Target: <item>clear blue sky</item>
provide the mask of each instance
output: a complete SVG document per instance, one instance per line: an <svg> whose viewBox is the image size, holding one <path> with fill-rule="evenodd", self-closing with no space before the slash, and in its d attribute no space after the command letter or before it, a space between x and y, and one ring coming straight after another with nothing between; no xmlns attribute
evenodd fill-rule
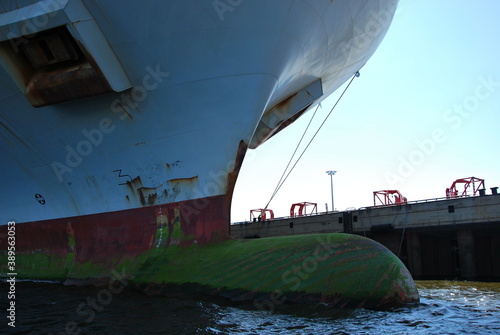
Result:
<svg viewBox="0 0 500 335"><path fill-rule="evenodd" d="M335 209L342 210L351 207L369 206L373 204L373 190L397 189L410 200L445 197L445 190L455 179L474 176L485 179L486 187L500 186L500 19L500 0L467 1L463 0L401 0L393 22L384 40L375 54L361 70L361 76L355 80L306 153L269 206L277 216L287 216L291 203L306 201L318 203L318 211L324 211L326 202L331 210L330 177L326 174L326 170L336 170L337 174L333 177ZM236 185L232 208L232 222L248 220L250 209L265 207L312 114L310 111L289 127L257 149L248 152ZM338 98L343 87L324 102L315 119L314 131Z"/></svg>

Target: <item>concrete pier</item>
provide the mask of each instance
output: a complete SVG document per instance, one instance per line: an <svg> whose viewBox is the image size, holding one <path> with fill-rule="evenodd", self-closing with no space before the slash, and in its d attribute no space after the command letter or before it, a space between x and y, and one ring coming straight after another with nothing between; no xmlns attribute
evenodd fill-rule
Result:
<svg viewBox="0 0 500 335"><path fill-rule="evenodd" d="M231 234L233 238L251 238L319 233L341 232L366 236L383 244L402 260L416 279L456 279L500 281L500 194L494 193L489 195L448 199L434 199L410 202L398 205L369 207L343 212L330 212L297 217L288 217L265 221L239 223L231 225Z"/></svg>

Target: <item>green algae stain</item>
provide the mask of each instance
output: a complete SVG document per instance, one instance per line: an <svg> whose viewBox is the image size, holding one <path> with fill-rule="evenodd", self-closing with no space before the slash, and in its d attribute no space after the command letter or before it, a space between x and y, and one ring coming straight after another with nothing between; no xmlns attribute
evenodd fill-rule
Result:
<svg viewBox="0 0 500 335"><path fill-rule="evenodd" d="M178 209L174 209L175 217L172 227L172 235L174 238L181 239L184 237L184 234L181 227L180 214Z"/></svg>
<svg viewBox="0 0 500 335"><path fill-rule="evenodd" d="M351 298L361 299L368 295L374 298L382 298L400 273L392 270L394 262L399 260L379 245L351 235L334 234L330 235L289 237L266 239L228 241L218 244L200 247L195 245L187 248L170 247L156 254L154 258L144 255L149 260L148 265L139 270L135 278L136 282L176 283L180 284L190 282L215 288L240 289L251 291L271 292L278 289L283 292L303 292L323 294L348 294Z"/></svg>
<svg viewBox="0 0 500 335"><path fill-rule="evenodd" d="M250 292L282 292L286 294L301 292L331 296L341 296L359 301L369 299L378 300L398 294L419 298L411 276L399 259L384 247L377 243L359 236L342 234L322 234L245 240L228 240L221 243L200 246L195 243L188 247L173 245L163 248L153 248L138 257L110 261L103 264L88 262L81 264L74 260L74 254L70 253L58 262L57 258L46 255L27 255L26 260L20 261L24 269L21 273L22 277L41 278L92 278L109 277L113 270L129 274L132 279L131 283L146 285L153 283L175 284L194 283L207 288L231 290L242 290ZM28 272L28 264L37 264ZM175 235L180 232L174 229Z"/></svg>

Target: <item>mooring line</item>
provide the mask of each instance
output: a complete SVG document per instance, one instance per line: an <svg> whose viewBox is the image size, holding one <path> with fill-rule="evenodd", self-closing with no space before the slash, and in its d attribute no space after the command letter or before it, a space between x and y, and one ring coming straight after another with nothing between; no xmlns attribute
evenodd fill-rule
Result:
<svg viewBox="0 0 500 335"><path fill-rule="evenodd" d="M354 79L360 75L358 70L351 79L346 87L333 106L308 143L302 152L284 178L282 177L284 176L304 137L314 117L319 106L319 104L303 134L282 175L270 199L264 208L267 209L272 200L275 196L286 180L302 157L310 145L325 123L346 92L350 86Z"/></svg>

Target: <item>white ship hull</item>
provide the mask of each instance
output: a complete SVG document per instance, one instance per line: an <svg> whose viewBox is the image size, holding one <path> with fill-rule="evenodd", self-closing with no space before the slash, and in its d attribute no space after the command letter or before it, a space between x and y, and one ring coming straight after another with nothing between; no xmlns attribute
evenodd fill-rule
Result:
<svg viewBox="0 0 500 335"><path fill-rule="evenodd" d="M79 260L84 261L119 254L134 254L162 244L181 243L172 236L178 223L183 235L182 244L228 238L231 195L246 150L257 146L334 91L363 66L379 45L389 27L397 3L391 0L369 1L270 0L196 1L192 0L136 1L59 0L55 1L28 1L19 9L15 0L0 3L0 177L0 226L14 220L23 239L18 244L24 250L53 250L63 256L72 248L68 241L75 239ZM168 226L168 238L157 232Z"/></svg>

